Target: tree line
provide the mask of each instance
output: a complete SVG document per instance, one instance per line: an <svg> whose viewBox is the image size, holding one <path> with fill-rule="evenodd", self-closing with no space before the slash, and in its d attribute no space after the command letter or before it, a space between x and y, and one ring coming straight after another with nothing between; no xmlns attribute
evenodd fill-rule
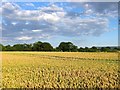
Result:
<svg viewBox="0 0 120 90"><path fill-rule="evenodd" d="M71 42L61 42L58 47L54 48L53 47L50 43L46 42L43 42L40 41L36 42L32 44L16 44L12 46L10 45L3 46L5 45L0 44L0 51L51 51L66 52L116 52L120 50L119 48L115 47L114 48L108 47L101 47L99 48L94 46L90 48L87 47L83 48L82 47L78 48L79 47L75 45Z"/></svg>

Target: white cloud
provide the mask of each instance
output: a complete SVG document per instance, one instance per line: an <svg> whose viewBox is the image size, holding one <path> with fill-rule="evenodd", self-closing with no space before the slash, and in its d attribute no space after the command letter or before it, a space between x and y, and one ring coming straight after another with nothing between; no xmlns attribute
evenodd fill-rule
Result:
<svg viewBox="0 0 120 90"><path fill-rule="evenodd" d="M1 7L4 9L15 10L16 8L10 3L6 3Z"/></svg>
<svg viewBox="0 0 120 90"><path fill-rule="evenodd" d="M47 34L42 34L37 38L41 39L45 39L43 38L50 39L52 36L48 34Z"/></svg>
<svg viewBox="0 0 120 90"><path fill-rule="evenodd" d="M31 23L26 21L25 24L27 25Z"/></svg>
<svg viewBox="0 0 120 90"><path fill-rule="evenodd" d="M18 40L24 40L22 41L27 40L31 40L33 38L31 37L26 36L22 36L20 37L14 38Z"/></svg>
<svg viewBox="0 0 120 90"><path fill-rule="evenodd" d="M43 16L44 20L48 21L49 22L57 22L59 19L60 21L60 19L59 15L58 17L56 13L48 14L45 13Z"/></svg>
<svg viewBox="0 0 120 90"><path fill-rule="evenodd" d="M11 24L15 26L17 23L18 22L12 22Z"/></svg>
<svg viewBox="0 0 120 90"><path fill-rule="evenodd" d="M21 10L19 6L11 4L6 3L4 4L3 5L3 15L4 13L3 20L4 18L6 22L8 26L7 26L3 24L3 26L6 30L3 31L4 35L2 36L11 37L17 37L16 40L29 40L37 38L44 39L48 39L52 36L56 35L60 36L59 35L72 37L73 36L78 36L87 35L98 36L106 32L107 32L109 25L109 18L107 17L100 17L105 13L99 13L95 10L93 8L89 8L87 7L92 7L92 5L86 4L84 13L79 15L79 13L75 13L75 16L73 11L72 14L68 15L68 12L63 9L65 8L52 4L51 6L41 7L40 6L39 10ZM109 16L112 15L112 10L109 14ZM17 25L14 23L12 22L18 22ZM12 8L10 11L9 9L11 6ZM28 36L32 36L33 37L28 37ZM7 7L8 5L9 7L8 9ZM115 10L114 13L116 13ZM10 24L12 23L13 25ZM13 26L14 24L14 28ZM26 30L23 30L24 29ZM41 33L38 33L39 32Z"/></svg>
<svg viewBox="0 0 120 90"><path fill-rule="evenodd" d="M41 32L43 30L32 30L32 32Z"/></svg>
<svg viewBox="0 0 120 90"><path fill-rule="evenodd" d="M29 6L34 7L36 6L32 3L27 3L26 5Z"/></svg>
<svg viewBox="0 0 120 90"><path fill-rule="evenodd" d="M86 9L90 9L91 7L91 5L87 3L85 4L84 5L85 10Z"/></svg>
<svg viewBox="0 0 120 90"><path fill-rule="evenodd" d="M42 11L63 11L63 8L56 6L58 5L53 4L49 7L41 7L37 8L40 9Z"/></svg>
<svg viewBox="0 0 120 90"><path fill-rule="evenodd" d="M0 17L2 14L2 7L0 7Z"/></svg>
<svg viewBox="0 0 120 90"><path fill-rule="evenodd" d="M92 9L89 9L85 11L85 14L88 15L95 13Z"/></svg>
<svg viewBox="0 0 120 90"><path fill-rule="evenodd" d="M64 17L66 13L62 8L55 5L53 5L49 7L41 7L41 9L39 10L21 10L18 5L17 8L15 4L14 5L10 3L7 3L3 5L3 15L4 15L9 18L11 19L20 20L24 20L31 21L35 20L33 21L39 20L37 21L44 20L50 23L53 23L59 20ZM55 12L51 12L51 13L46 12L46 10L53 10L54 11L55 9ZM7 11L10 10L10 12Z"/></svg>
<svg viewBox="0 0 120 90"><path fill-rule="evenodd" d="M93 18L80 18L78 17L73 19L69 18L64 18L62 22L61 20L62 24L59 24L59 22L56 26L58 29L59 34L65 35L68 36L72 36L85 35L89 35L98 36L102 34L108 30L108 26L109 20L105 18L97 18L99 17Z"/></svg>
<svg viewBox="0 0 120 90"><path fill-rule="evenodd" d="M3 3L2 6L3 11L4 9L7 10L5 9L10 10L14 10L21 9L20 6L16 5L18 4L13 3L5 2L7 3Z"/></svg>

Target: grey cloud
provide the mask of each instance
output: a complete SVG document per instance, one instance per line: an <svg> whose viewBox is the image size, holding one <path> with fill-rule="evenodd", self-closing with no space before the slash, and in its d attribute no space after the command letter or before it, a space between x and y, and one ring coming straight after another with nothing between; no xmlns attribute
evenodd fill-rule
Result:
<svg viewBox="0 0 120 90"><path fill-rule="evenodd" d="M57 27L59 31L58 32L63 35L72 36L77 36L86 35L90 35L97 36L103 34L105 32L107 32L108 28L108 21L109 23L108 19L103 18L99 18L98 17L94 18L87 19L79 18L74 18L74 20L72 20L69 18L63 20L62 24L59 25L59 23L55 26Z"/></svg>
<svg viewBox="0 0 120 90"><path fill-rule="evenodd" d="M82 15L88 15L86 16L90 15L94 15L102 17L117 17L118 15L118 3L116 2L78 2L74 3L70 3L70 7L71 6L74 8L81 8L82 7L86 10L83 12L77 12L77 13L79 16ZM67 14L72 16L72 14L74 18L75 14L76 16L76 12L70 13L72 12L69 13Z"/></svg>
<svg viewBox="0 0 120 90"><path fill-rule="evenodd" d="M93 2L95 3L89 3L94 10L98 12L103 13L106 11L116 11L118 8L118 3L116 2L106 2L102 3L104 2L99 3Z"/></svg>
<svg viewBox="0 0 120 90"><path fill-rule="evenodd" d="M104 17L105 18L98 17L96 16L91 18L89 17L84 16L84 13L83 16L85 17L79 16L78 17L74 11L72 15L72 13L68 15L68 12L63 9L62 7L58 7L57 5L54 5L46 7L42 7L38 10L21 10L21 9L17 4L13 3L14 4L9 3L5 3L2 7L3 7L3 20L2 25L5 30L3 30L3 37L13 37L14 39L21 40L27 40L39 38L42 39L48 39L55 35L57 35L69 37L87 35L98 36L108 31L108 25L109 21L108 18ZM41 30L41 32L33 32L33 30ZM78 14L81 15L81 12ZM92 4L91 5L92 7ZM53 12L50 12L51 11ZM74 18L71 18L72 17Z"/></svg>

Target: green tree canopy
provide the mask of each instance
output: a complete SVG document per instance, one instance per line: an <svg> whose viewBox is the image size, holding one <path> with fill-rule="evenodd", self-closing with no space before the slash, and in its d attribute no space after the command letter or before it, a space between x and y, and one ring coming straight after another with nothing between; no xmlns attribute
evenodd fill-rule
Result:
<svg viewBox="0 0 120 90"><path fill-rule="evenodd" d="M76 47L73 43L69 42L61 42L59 46L58 47L59 50L64 52L67 51L69 52L72 51L70 52L77 51L77 45Z"/></svg>

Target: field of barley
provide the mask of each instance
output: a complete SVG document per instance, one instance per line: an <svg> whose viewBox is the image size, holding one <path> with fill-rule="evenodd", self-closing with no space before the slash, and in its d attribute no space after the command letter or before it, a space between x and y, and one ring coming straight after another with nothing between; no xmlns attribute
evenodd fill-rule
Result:
<svg viewBox="0 0 120 90"><path fill-rule="evenodd" d="M119 82L119 73L120 75L119 64L118 53L105 53L99 52L95 53L85 52L2 52L2 88L118 88Z"/></svg>

